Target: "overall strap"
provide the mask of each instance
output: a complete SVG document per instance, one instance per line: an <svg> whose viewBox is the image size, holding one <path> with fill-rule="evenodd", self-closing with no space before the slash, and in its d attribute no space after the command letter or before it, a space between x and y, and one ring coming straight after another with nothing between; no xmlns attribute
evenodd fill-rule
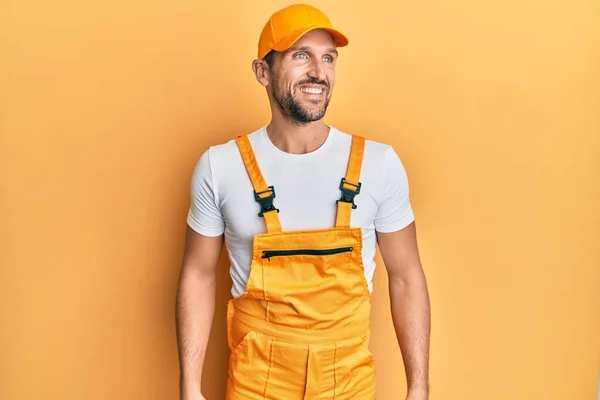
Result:
<svg viewBox="0 0 600 400"><path fill-rule="evenodd" d="M358 136L352 136L351 150L346 174L345 178L341 178L340 189L342 193L341 199L337 201L337 206L336 227L350 227L351 216L352 210L358 208L354 203L354 197L360 193L361 186L360 177L365 145L365 138Z"/></svg>
<svg viewBox="0 0 600 400"><path fill-rule="evenodd" d="M273 200L275 197L275 191L273 187L267 185L257 162L249 140L246 136L237 136L236 141L248 174L253 186L255 200L261 205L261 210L258 215L264 218L267 228L268 233L282 232L282 230L278 214L279 210L274 207Z"/></svg>

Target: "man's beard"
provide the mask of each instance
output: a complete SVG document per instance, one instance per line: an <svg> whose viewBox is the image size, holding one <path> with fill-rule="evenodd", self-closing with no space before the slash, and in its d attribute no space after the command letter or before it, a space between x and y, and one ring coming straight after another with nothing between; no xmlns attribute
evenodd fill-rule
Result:
<svg viewBox="0 0 600 400"><path fill-rule="evenodd" d="M325 114L329 104L329 98L326 98L323 106L316 110L304 108L289 92L281 92L276 83L273 86L273 93L275 100L278 104L284 116L288 118L298 125L302 125L322 119ZM304 84L320 84L324 86L328 89L329 87L327 83L313 78L313 79L299 83L298 86Z"/></svg>

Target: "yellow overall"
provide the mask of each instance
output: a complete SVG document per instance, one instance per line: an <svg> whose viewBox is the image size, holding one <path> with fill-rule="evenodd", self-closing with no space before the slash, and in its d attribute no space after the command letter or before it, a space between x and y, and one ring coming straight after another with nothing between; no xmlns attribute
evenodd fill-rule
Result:
<svg viewBox="0 0 600 400"><path fill-rule="evenodd" d="M354 135L346 176L340 182L342 197L338 201L335 227L320 230L282 231L277 210L273 204L275 189L266 184L254 155L250 142L246 136L239 136L236 141L253 186L255 199L261 206L260 216L264 218L268 232L254 236L252 261L245 291L241 297L229 301L228 308L228 343L231 351L227 385L226 400L299 400L303 399L370 400L375 399L375 369L373 356L368 348L369 330L370 298L362 261L362 228L350 228L351 211L355 208L354 196L360 192L360 176L365 144L365 139Z"/></svg>

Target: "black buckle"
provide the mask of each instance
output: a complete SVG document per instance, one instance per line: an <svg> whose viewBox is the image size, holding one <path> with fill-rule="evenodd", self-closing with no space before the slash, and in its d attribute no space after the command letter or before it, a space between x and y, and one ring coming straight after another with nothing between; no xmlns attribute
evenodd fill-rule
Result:
<svg viewBox="0 0 600 400"><path fill-rule="evenodd" d="M271 211L275 211L279 212L279 209L275 208L273 204L273 199L276 197L274 187L272 186L268 186L268 190L259 192L254 191L255 200L259 203L261 207L261 212L257 214L259 217L263 217L264 213ZM260 195L268 192L272 192L270 196L261 198Z"/></svg>
<svg viewBox="0 0 600 400"><path fill-rule="evenodd" d="M342 198L335 203L339 203L340 201L350 203L352 204L352 209L356 209L357 207L353 200L355 196L360 193L361 188L361 184L360 182L356 185L345 181L345 178L341 178L341 182L339 187L342 192ZM356 188L355 190L345 189L344 184L352 186Z"/></svg>

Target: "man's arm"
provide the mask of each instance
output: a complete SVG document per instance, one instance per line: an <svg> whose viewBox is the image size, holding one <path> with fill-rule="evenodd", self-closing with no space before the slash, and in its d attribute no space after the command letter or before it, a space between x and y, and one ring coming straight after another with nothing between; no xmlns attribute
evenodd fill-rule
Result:
<svg viewBox="0 0 600 400"><path fill-rule="evenodd" d="M392 233L377 233L379 246L389 277L389 290L393 323L403 357L407 377L408 391L408 400L427 400L429 393L429 355L430 333L430 303L426 279L420 260L417 244L415 222L403 229Z"/></svg>
<svg viewBox="0 0 600 400"><path fill-rule="evenodd" d="M204 236L197 233L188 226L186 232L186 242L179 282L176 305L176 321L180 371L180 400L199 400L204 399L201 394L201 375L215 308L216 280L217 267L223 243L223 235L215 237Z"/></svg>

